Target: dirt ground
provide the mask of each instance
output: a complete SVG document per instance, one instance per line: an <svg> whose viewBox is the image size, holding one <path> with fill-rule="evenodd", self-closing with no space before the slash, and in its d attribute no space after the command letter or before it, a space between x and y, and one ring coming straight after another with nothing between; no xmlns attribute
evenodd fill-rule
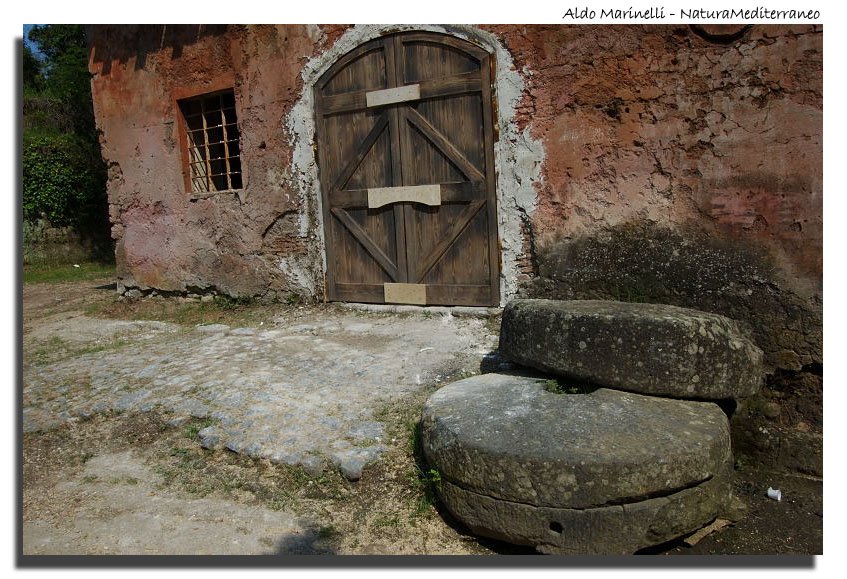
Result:
<svg viewBox="0 0 847 579"><path fill-rule="evenodd" d="M414 424L423 402L432 390L462 376L462 368L444 367L441 380L400 402L381 409L378 417L387 424L387 453L380 463L366 467L359 482L350 482L333 470L315 475L298 468L243 456L225 449L205 450L198 443L197 432L208 424L199 418L172 427L158 412L99 414L88 420L73 420L45 432L26 433L23 437L23 554L385 554L532 554L531 550L475 537L441 509L433 497L437 484L416 457ZM823 552L822 480L776 474L748 465L737 464L735 490L745 516L691 547L679 540L647 551L657 555L710 554L819 554ZM205 304L163 300L118 301L110 279L89 282L25 285L24 290L24 364L49 364L87 350L67 340L53 344L38 330L62 320L70 326L91 317L131 320L159 320L175 324L220 323L256 325L270 313L289 315L298 306L245 304L211 308ZM782 490L782 502L766 498L768 486Z"/></svg>

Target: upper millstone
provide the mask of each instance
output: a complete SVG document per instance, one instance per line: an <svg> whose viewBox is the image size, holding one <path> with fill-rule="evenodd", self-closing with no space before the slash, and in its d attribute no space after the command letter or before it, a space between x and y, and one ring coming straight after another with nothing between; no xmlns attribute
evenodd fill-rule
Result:
<svg viewBox="0 0 847 579"><path fill-rule="evenodd" d="M647 394L700 399L720 399L750 396L759 390L763 377L762 351L743 335L736 322L720 315L667 305L587 300L561 301L539 300L513 300L504 308L500 338L500 354L520 364L606 387Z"/></svg>

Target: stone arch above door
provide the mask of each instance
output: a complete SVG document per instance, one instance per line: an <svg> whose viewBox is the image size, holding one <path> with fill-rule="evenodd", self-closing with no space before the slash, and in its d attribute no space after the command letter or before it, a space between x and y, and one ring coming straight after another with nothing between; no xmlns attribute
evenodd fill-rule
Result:
<svg viewBox="0 0 847 579"><path fill-rule="evenodd" d="M499 250L494 165L491 54L470 42L439 33L414 31L386 35L363 43L337 60L317 81L314 88L316 128L326 246L327 297L331 300L367 302L494 306L499 303Z"/></svg>

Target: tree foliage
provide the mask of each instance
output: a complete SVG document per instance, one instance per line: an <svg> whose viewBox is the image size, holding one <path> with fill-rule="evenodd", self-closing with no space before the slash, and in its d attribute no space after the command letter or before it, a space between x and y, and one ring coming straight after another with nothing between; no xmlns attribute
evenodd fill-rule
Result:
<svg viewBox="0 0 847 579"><path fill-rule="evenodd" d="M58 226L78 224L81 216L87 216L95 209L89 206L97 200L90 195L98 185L96 176L89 166L87 152L72 137L54 136L30 138L25 144L23 152L23 211L25 219L30 220L45 218L52 224Z"/></svg>
<svg viewBox="0 0 847 579"><path fill-rule="evenodd" d="M55 225L73 225L91 230L91 224L106 225L105 169L101 160L94 118L87 59L85 30L83 25L40 25L29 31L29 39L36 44L43 60L24 45L23 62L23 209L25 219L45 218Z"/></svg>

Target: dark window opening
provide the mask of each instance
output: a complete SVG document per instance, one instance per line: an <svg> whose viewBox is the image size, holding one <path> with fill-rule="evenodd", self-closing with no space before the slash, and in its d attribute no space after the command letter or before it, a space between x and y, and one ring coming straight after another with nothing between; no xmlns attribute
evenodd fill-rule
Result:
<svg viewBox="0 0 847 579"><path fill-rule="evenodd" d="M234 94L232 90L179 101L187 133L187 148L186 155L192 192L197 193L242 189L242 178L239 139Z"/></svg>

